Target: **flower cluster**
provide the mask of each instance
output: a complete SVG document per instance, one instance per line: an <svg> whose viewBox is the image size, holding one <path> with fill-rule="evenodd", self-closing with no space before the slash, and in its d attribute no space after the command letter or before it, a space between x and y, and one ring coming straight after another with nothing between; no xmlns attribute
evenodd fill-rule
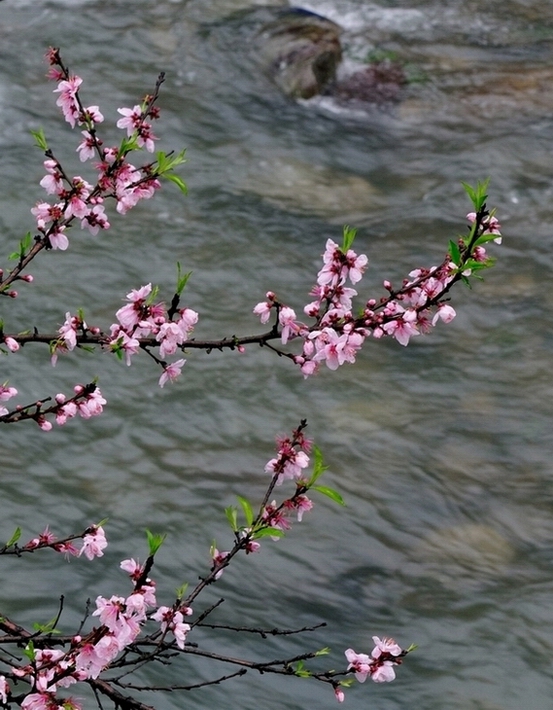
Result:
<svg viewBox="0 0 553 710"><path fill-rule="evenodd" d="M94 525L87 529L82 537L82 545L80 549L76 547L70 539L63 540L58 542L56 537L47 526L42 533L25 544L22 549L27 551L47 547L49 547L56 551L67 555L80 556L84 554L89 560L103 556L103 551L107 546L107 542L104 530L101 525Z"/></svg>
<svg viewBox="0 0 553 710"><path fill-rule="evenodd" d="M456 316L455 311L444 299L454 281L470 275L474 269L488 265L488 257L482 242L490 240L501 243L500 226L496 217L485 214L476 225L479 231L469 249L463 240L454 248L458 261L450 253L441 265L413 270L396 291L388 280L383 285L390 295L379 300L368 299L361 315L354 315L352 301L358 291L346 285L348 280L353 284L360 282L369 260L349 248L355 235L355 230L344 228L344 243L341 247L331 239L327 240L322 267L318 274L317 283L310 292L315 299L304 307L304 313L315 320L315 324L310 326L298 320L293 309L279 302L275 294L270 291L266 293L266 300L257 304L252 311L266 324L273 310L277 313L277 320L283 345L295 338L302 339L302 354L291 356L306 378L317 372L322 361L331 371L346 363L353 363L366 338L370 336L377 339L387 336L393 337L402 345L406 346L412 337L426 333L441 320L447 324ZM469 222L475 223L478 215L474 212L467 215Z"/></svg>
<svg viewBox="0 0 553 710"><path fill-rule="evenodd" d="M100 390L94 382L87 385L78 384L74 386L74 395L69 399L62 393L58 393L55 397L55 404L45 407L45 403L39 400L32 404L25 407L18 405L11 413L6 407L0 407L0 417L3 422L11 422L31 419L35 421L43 431L50 431L53 427L52 421L46 418L46 415L54 415L57 424L62 425L72 418L78 415L85 420L100 415L106 402ZM0 401L9 399L18 393L15 387L0 386Z"/></svg>
<svg viewBox="0 0 553 710"><path fill-rule="evenodd" d="M198 320L198 313L190 308L183 308L176 312L176 320L170 319L164 303L153 303L155 294L150 283L127 294L127 304L115 313L118 322L111 326L109 344L110 348L121 356L125 356L126 362L130 366L132 356L140 349L140 338L154 337L159 345L159 352L162 359L169 355L173 355L180 346L188 339ZM163 367L163 372L158 382L162 388L167 381L173 380L179 375L185 360L181 359L170 364L160 361Z"/></svg>
<svg viewBox="0 0 553 710"><path fill-rule="evenodd" d="M187 634L190 630L190 625L184 622L183 612L164 606L160 606L156 612L150 618L161 623L161 631L165 633L170 630L176 641L177 645L180 649L184 649ZM192 614L192 608L186 607L186 615Z"/></svg>
<svg viewBox="0 0 553 710"><path fill-rule="evenodd" d="M157 606L155 595L155 582L147 579L127 597L113 596L107 599L99 595L96 600L96 609L92 615L98 617L101 625L86 636L74 635L69 651L45 648L37 649L28 646L26 653L32 659L30 664L11 668L14 677L23 678L31 683L33 692L29 693L20 704L24 710L52 710L59 707L80 708L78 704L70 698L61 700L55 695L60 687L67 687L81 681L98 678L101 672L126 648L136 639L148 617L148 610ZM90 558L102 555L102 549L105 545L102 528L94 527L84 538L82 552ZM121 568L128 572L132 579L142 576L142 568L134 559L121 561ZM182 623L182 613L177 611L174 615L174 632L180 648L187 625ZM0 700L6 703L10 692L5 676L0 676ZM37 546L41 544L55 547L50 533L46 530L40 537ZM160 612L164 613L166 607L162 607L151 617L156 619Z"/></svg>
<svg viewBox="0 0 553 710"><path fill-rule="evenodd" d="M353 671L357 680L362 683L369 677L375 682L389 682L395 680L395 675L394 666L401 664L401 659L405 654L402 648L391 638L385 638L381 639L376 636L371 637L375 646L371 652L370 656L366 654L358 654L351 648L345 651L346 658L349 664L348 669Z"/></svg>
<svg viewBox="0 0 553 710"><path fill-rule="evenodd" d="M265 467L265 471L276 477L276 485L281 485L283 481L289 479L298 481L302 476L302 472L309 464L310 460L307 454L311 450L312 442L304 436L302 431L296 430L292 437L279 437L277 440L277 456L268 461Z"/></svg>
<svg viewBox="0 0 553 710"><path fill-rule="evenodd" d="M104 147L101 139L97 135L97 126L104 121L104 116L96 105L86 107L82 104L79 93L82 83L82 77L70 74L61 61L58 50L50 49L46 56L51 65L49 77L59 82L54 92L59 94L56 102L70 127L81 126L85 129L81 131L83 138L76 150L82 163L97 158L94 166L97 172L94 186L80 176L69 178L49 149L44 164L46 174L39 183L48 194L54 196L55 202L39 202L31 211L36 220L36 225L47 248L66 250L69 244L66 231L75 219L80 220L81 229L87 228L92 235L110 227L103 202L106 196L115 197L118 212L124 214L141 200L150 198L161 185L149 164L139 169L125 159L131 150L143 147L153 153L156 138L152 133L148 117L157 118L160 112L153 104L154 98L149 96L142 106L117 109L125 117L117 121L117 126L127 131L127 142L118 147Z"/></svg>

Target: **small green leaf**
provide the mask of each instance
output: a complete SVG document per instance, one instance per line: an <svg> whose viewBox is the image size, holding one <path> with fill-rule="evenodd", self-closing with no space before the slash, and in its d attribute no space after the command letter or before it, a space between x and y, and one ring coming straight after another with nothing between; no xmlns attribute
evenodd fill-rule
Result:
<svg viewBox="0 0 553 710"><path fill-rule="evenodd" d="M180 297L189 279L192 274L192 271L188 272L184 274L182 273L181 266L180 262L177 262L177 281L176 294Z"/></svg>
<svg viewBox="0 0 553 710"><path fill-rule="evenodd" d="M38 131L30 130L32 136L34 137L36 142L35 145L39 148L44 151L48 150L48 147L44 131L41 127Z"/></svg>
<svg viewBox="0 0 553 710"><path fill-rule="evenodd" d="M186 591L189 585L188 583L183 583L181 586L176 589L176 597L179 601L183 598Z"/></svg>
<svg viewBox="0 0 553 710"><path fill-rule="evenodd" d="M315 655L318 656L328 655L329 654L331 649L329 647L325 647L317 651Z"/></svg>
<svg viewBox="0 0 553 710"><path fill-rule="evenodd" d="M138 140L138 134L135 132L132 136L124 138L121 142L118 154L119 156L123 156L129 152L134 150L138 150L139 148L137 140Z"/></svg>
<svg viewBox="0 0 553 710"><path fill-rule="evenodd" d="M154 534L148 529L145 530L146 534L149 548L149 555L153 557L157 552L163 543L167 536L166 534Z"/></svg>
<svg viewBox="0 0 553 710"><path fill-rule="evenodd" d="M230 507L225 508L225 513L234 533L238 531L237 513L237 508L233 506L228 506Z"/></svg>
<svg viewBox="0 0 553 710"><path fill-rule="evenodd" d="M307 484L306 484L309 489L323 473L328 470L328 466L325 466L323 462L322 451L316 446L313 447L314 463L313 472Z"/></svg>
<svg viewBox="0 0 553 710"><path fill-rule="evenodd" d="M176 184L183 194L186 195L188 194L188 189L186 183L177 174L173 173L163 173L162 177Z"/></svg>
<svg viewBox="0 0 553 710"><path fill-rule="evenodd" d="M252 539L257 539L268 536L275 537L284 537L284 532L278 528L270 527L264 527L257 530L252 534Z"/></svg>
<svg viewBox="0 0 553 710"><path fill-rule="evenodd" d="M453 263L460 266L461 260L461 256L459 246L457 243L450 239L449 246L449 254Z"/></svg>
<svg viewBox="0 0 553 710"><path fill-rule="evenodd" d="M345 507L345 503L342 497L338 492L333 489L326 486L321 486L317 485L312 487L312 491L313 490L317 491L326 496L330 498L339 504Z"/></svg>
<svg viewBox="0 0 553 710"><path fill-rule="evenodd" d="M417 649L418 647L418 645L416 644L412 644L406 649L406 653L409 653Z"/></svg>
<svg viewBox="0 0 553 710"><path fill-rule="evenodd" d="M44 624L37 623L33 623L33 627L37 632L47 634L57 634L62 633L55 628L56 617L55 617Z"/></svg>
<svg viewBox="0 0 553 710"><path fill-rule="evenodd" d="M32 641L29 641L25 648L23 652L25 656L27 656L31 662L34 662L36 653L35 655L34 645Z"/></svg>
<svg viewBox="0 0 553 710"><path fill-rule="evenodd" d="M21 529L18 525L15 530L8 542L6 543L5 548L8 548L15 544L20 538L22 533Z"/></svg>
<svg viewBox="0 0 553 710"><path fill-rule="evenodd" d="M295 676L300 677L306 678L311 677L312 674L309 670L305 669L303 661L299 661L296 665L296 667L294 671Z"/></svg>
<svg viewBox="0 0 553 710"><path fill-rule="evenodd" d="M246 519L246 523L247 527L251 527L253 522L254 518L253 510L251 505L247 499L240 496L237 496L244 513Z"/></svg>
<svg viewBox="0 0 553 710"><path fill-rule="evenodd" d="M342 253L346 253L351 247L355 239L357 233L357 229L349 227L347 224L343 228L343 239L341 249Z"/></svg>

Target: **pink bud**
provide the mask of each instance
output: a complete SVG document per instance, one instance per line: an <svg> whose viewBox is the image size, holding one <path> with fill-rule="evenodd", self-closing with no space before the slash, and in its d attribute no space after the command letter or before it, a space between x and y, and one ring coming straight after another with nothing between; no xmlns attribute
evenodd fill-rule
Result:
<svg viewBox="0 0 553 710"><path fill-rule="evenodd" d="M42 417L36 420L40 428L44 431L50 431L52 428L52 423Z"/></svg>
<svg viewBox="0 0 553 710"><path fill-rule="evenodd" d="M64 394L62 393L58 393L55 397L55 401L59 404L63 404L65 402L66 398Z"/></svg>
<svg viewBox="0 0 553 710"><path fill-rule="evenodd" d="M21 277L21 279L29 283L33 282L34 278L32 275L28 274Z"/></svg>
<svg viewBox="0 0 553 710"><path fill-rule="evenodd" d="M19 350L20 346L18 342L15 339L8 336L9 337L5 337L4 342L7 347L11 352L15 352Z"/></svg>
<svg viewBox="0 0 553 710"><path fill-rule="evenodd" d="M8 291L7 294L10 298L15 298L18 296L18 292L14 290L10 291Z"/></svg>
<svg viewBox="0 0 553 710"><path fill-rule="evenodd" d="M390 281L386 280L383 283L384 288L389 291L393 290L392 289L392 286Z"/></svg>
<svg viewBox="0 0 553 710"><path fill-rule="evenodd" d="M78 384L74 386L74 392L78 395L82 394L82 393L84 390L84 386Z"/></svg>

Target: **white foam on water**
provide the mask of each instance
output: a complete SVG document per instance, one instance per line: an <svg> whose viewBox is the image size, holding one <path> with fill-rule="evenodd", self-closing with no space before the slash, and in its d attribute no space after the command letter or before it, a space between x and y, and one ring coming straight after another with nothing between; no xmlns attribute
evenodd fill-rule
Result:
<svg viewBox="0 0 553 710"><path fill-rule="evenodd" d="M349 31L360 31L370 27L385 31L395 32L400 31L404 32L424 29L428 27L429 21L426 15L420 10L405 8L384 8L376 4L368 3L361 5L347 0L343 2L336 1L334 2L319 2L315 3L305 2L300 3L301 8L311 11L329 18Z"/></svg>

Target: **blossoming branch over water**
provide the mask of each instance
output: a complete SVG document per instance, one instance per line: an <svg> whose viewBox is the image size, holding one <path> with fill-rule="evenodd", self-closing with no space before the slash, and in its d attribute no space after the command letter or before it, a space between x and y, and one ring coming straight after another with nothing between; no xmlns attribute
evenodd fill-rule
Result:
<svg viewBox="0 0 553 710"><path fill-rule="evenodd" d="M290 435L278 438L276 454L263 468L270 479L258 506L241 496L225 511L233 539L221 550L214 540L206 554L207 570L191 590L183 583L170 603L158 604L158 589L150 574L165 536L147 531L148 555L144 564L130 557L120 563L133 585L130 594L98 595L91 615L87 609L80 627L71 635L53 635L63 613L63 599L56 618L33 633L0 615L3 648L13 647L14 653L0 655L0 704L17 704L25 710L79 709L81 703L72 697L62 697L63 689L81 682L90 686L99 703L100 694L126 710L152 710L129 694L128 690L188 690L222 682L252 670L316 680L330 685L338 702L345 700L344 690L356 681L388 682L394 680L396 669L414 646L405 650L392 639L373 636L371 653L344 650L347 666L340 670L318 670L305 664L329 653L327 648L270 661L235 658L209 651L188 640L198 626L271 636L313 631L316 627L297 629L259 629L211 624L205 621L221 602L196 610L202 593L221 578L237 556L263 552L266 541L279 541L314 508L313 494L319 493L342 505L340 493L318 481L326 469L320 452L305 436L305 420ZM353 250L356 230L345 226L341 245L327 239L322 265L303 311L307 322L298 319L295 310L271 291L252 310L270 329L260 334L208 340L192 337L200 315L180 302L190 275L177 268L177 283L172 299L161 300L151 282L130 291L107 328L90 324L82 309L65 313L65 320L54 333L42 333L34 327L23 333L9 333L0 320L0 341L11 355L21 357L22 345L33 342L49 344L52 366L66 353L96 345L130 365L139 351L147 354L161 369L159 387L178 379L186 358L168 360L192 349L245 351L255 343L291 360L307 378L319 372L322 362L331 372L354 360L367 340L393 336L404 347L415 337L430 332L439 321L450 323L456 314L448 299L451 288L458 282L468 283L494 262L486 252L487 242L501 242L499 221L486 207L487 181L472 187L464 185L475 210L468 214L468 233L451 242L441 265L413 269L398 288L384 280L384 297L364 299L361 306L355 306L356 288L368 266L368 257ZM70 127L82 129L76 152L81 164L91 164L96 173L92 182L65 169L49 147L42 131L35 132L35 140L45 154L45 174L40 183L48 197L30 209L35 219L35 234L28 233L11 256L16 266L0 272L0 295L17 298L13 283L33 284L28 267L41 252L70 249L76 226L89 238L111 227L105 206L114 199L117 212L124 215L140 201L152 198L165 178L186 192L186 185L173 170L184 161L184 154L157 152L154 160L137 167L127 159L136 151L154 152L156 139L151 123L160 116L157 103L164 76L160 74L153 93L131 108L118 108L117 128L127 133L118 146L105 146L98 131L105 118L97 105L86 106L81 99L82 78L70 73L56 48L48 51L50 78L57 82L57 103ZM71 397L58 393L12 409L0 405L0 424L34 420L44 432L77 416L86 419L102 414L106 401L95 380L86 385L76 384ZM33 555L47 549L72 557L101 558L107 545L102 522L59 540L48 528L21 546L19 526L0 551L0 557ZM188 654L198 655L240 669L199 683L154 687L140 684L129 677L147 663L171 663ZM7 380L0 388L0 402L7 403L19 394Z"/></svg>

